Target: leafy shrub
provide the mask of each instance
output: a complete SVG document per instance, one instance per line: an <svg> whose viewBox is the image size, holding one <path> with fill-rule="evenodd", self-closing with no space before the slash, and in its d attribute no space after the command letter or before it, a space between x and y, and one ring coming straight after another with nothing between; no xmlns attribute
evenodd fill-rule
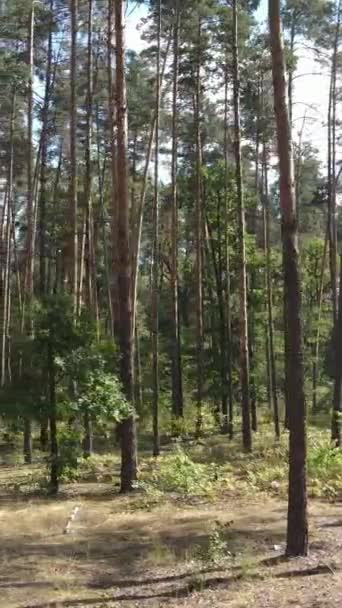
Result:
<svg viewBox="0 0 342 608"><path fill-rule="evenodd" d="M77 477L79 481L100 482L112 481L117 463L118 463L117 459L112 454L108 454L104 455L93 455L86 458L82 457L78 459L78 464Z"/></svg>
<svg viewBox="0 0 342 608"><path fill-rule="evenodd" d="M146 488L146 484L154 487L163 492L174 492L186 495L202 495L209 492L212 486L212 480L210 477L210 469L208 465L196 463L178 446L175 453L161 458L152 471L148 480L143 484Z"/></svg>
<svg viewBox="0 0 342 608"><path fill-rule="evenodd" d="M78 459L80 458L82 450L81 445L81 434L78 430L65 427L61 427L58 432L59 456L59 473L61 481L67 482L74 481L78 478L77 470L78 466Z"/></svg>

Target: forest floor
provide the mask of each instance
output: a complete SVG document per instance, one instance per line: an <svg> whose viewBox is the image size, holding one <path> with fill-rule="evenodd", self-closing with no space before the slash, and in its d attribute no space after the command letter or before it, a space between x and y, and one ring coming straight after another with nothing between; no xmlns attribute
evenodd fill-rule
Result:
<svg viewBox="0 0 342 608"><path fill-rule="evenodd" d="M3 464L0 468L0 608L91 607L95 608L132 607L177 607L284 608L342 608L342 502L314 499L310 500L310 553L308 558L283 560L286 514L286 500L270 492L249 492L224 486L221 492L210 495L180 495L172 492L162 499L139 491L128 497L120 496L112 483L79 482L63 486L58 501L19 491L37 469ZM65 533L67 523L76 506L78 510L69 533Z"/></svg>

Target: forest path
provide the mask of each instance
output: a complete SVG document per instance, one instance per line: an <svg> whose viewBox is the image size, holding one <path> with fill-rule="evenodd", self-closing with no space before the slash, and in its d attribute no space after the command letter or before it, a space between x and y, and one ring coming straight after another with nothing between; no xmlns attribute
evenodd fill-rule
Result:
<svg viewBox="0 0 342 608"><path fill-rule="evenodd" d="M281 560L285 535L286 503L264 495L245 497L226 496L220 501L171 499L159 505L149 505L141 493L127 498L115 494L110 484L73 484L63 491L58 501L5 494L0 495L0 557L1 561L0 608L92 607L97 608L170 606L252 608L340 608L342 604L342 505L316 501L310 502L310 524L311 550L308 559ZM63 532L75 507L79 508L68 535ZM233 557L222 561L227 548ZM6 467L1 467L0 478L6 474Z"/></svg>

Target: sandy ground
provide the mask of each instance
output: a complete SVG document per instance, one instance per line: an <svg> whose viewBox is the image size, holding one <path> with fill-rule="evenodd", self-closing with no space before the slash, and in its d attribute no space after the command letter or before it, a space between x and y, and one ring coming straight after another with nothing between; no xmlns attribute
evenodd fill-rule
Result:
<svg viewBox="0 0 342 608"><path fill-rule="evenodd" d="M281 558L284 547L286 506L284 502L262 496L247 499L226 497L218 502L194 501L186 503L179 500L148 509L142 506L139 497L120 497L106 484L78 484L65 489L58 501L19 497L6 490L0 496L0 608L88 607L161 607L168 606L254 608L342 608L342 505L313 501L310 505L310 554L308 558L286 561ZM206 555L215 522L220 522L232 558L217 564L198 555ZM75 507L80 507L69 534L64 534L67 522ZM5 467L0 467L0 482L13 473ZM20 476L20 466L16 474Z"/></svg>

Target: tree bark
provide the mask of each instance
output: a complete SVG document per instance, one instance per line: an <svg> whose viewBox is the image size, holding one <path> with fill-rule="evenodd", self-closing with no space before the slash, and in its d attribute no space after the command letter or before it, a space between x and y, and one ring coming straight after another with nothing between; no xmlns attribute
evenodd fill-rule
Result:
<svg viewBox="0 0 342 608"><path fill-rule="evenodd" d="M237 1L233 0L233 57L234 83L234 120L235 142L236 185L237 189L238 223L239 267L239 292L240 314L239 327L240 349L240 376L242 403L242 422L243 446L246 451L251 451L252 447L252 440L250 416L249 371L248 319L247 302L247 280L246 261L245 238L246 226L243 185L241 149L240 108L240 76L238 42L238 20Z"/></svg>
<svg viewBox="0 0 342 608"><path fill-rule="evenodd" d="M152 299L151 303L152 325L152 352L153 400L153 456L159 456L160 452L159 419L159 245L159 140L160 116L160 65L161 43L161 0L158 0L156 8L157 32L157 48L156 71L156 99L155 114L156 118L155 133L155 152L154 175L153 227L153 244L152 267Z"/></svg>
<svg viewBox="0 0 342 608"><path fill-rule="evenodd" d="M173 34L173 81L172 104L172 148L171 171L172 207L171 248L171 279L172 301L172 413L175 418L179 418L183 416L184 403L183 398L182 366L181 359L181 343L179 309L179 288L178 265L178 248L179 244L178 227L178 203L177 180L178 156L178 121L179 117L178 102L179 56L180 16L180 1L176 0L175 9L175 22Z"/></svg>
<svg viewBox="0 0 342 608"><path fill-rule="evenodd" d="M307 487L307 466L306 409L304 387L304 373L301 316L301 283L299 271L298 240L298 233L294 184L294 173L291 130L287 105L284 48L280 12L280 0L269 0L269 19L271 42L274 97L277 132L280 178L280 201L282 216L283 257L284 269L284 282L286 289L286 322L285 329L288 333L288 340L286 357L288 361L288 408L290 433L289 450L289 489L287 539L286 555L291 556L306 555L308 550Z"/></svg>
<svg viewBox="0 0 342 608"><path fill-rule="evenodd" d="M42 296L46 293L46 265L47 261L46 246L46 214L47 192L46 194L47 178L48 150L49 136L49 114L51 98L52 78L52 64L53 42L53 20L54 0L50 0L49 10L50 14L47 54L47 60L45 78L45 89L42 116L41 151L40 184L39 213L39 228L40 262L39 266L40 272L40 292Z"/></svg>
<svg viewBox="0 0 342 608"><path fill-rule="evenodd" d="M131 285L131 252L129 238L129 199L128 176L127 113L126 84L125 75L124 0L117 0L114 7L115 21L116 46L115 50L116 58L116 106L117 128L117 192L118 214L118 248L119 254L118 263L119 324L120 376L125 396L129 404L133 403L134 392L133 371L133 338L132 331L133 327ZM133 413L120 425L121 445L121 492L127 492L133 490L133 485L137 475L137 450L135 417Z"/></svg>
<svg viewBox="0 0 342 608"><path fill-rule="evenodd" d="M59 455L57 431L57 414L56 391L56 386L55 367L52 341L52 337L50 342L48 345L48 372L49 394L49 408L50 444L50 490L52 495L57 495L59 487Z"/></svg>
<svg viewBox="0 0 342 608"><path fill-rule="evenodd" d="M265 142L263 145L263 156L264 196L264 246L266 266L266 298L267 320L267 333L269 352L269 366L271 394L275 434L278 439L280 436L279 413L278 400L277 385L276 366L274 344L273 300L272 280L271 271L271 252L272 254L270 239L270 208L268 184L267 152Z"/></svg>
<svg viewBox="0 0 342 608"><path fill-rule="evenodd" d="M77 96L76 92L77 82L77 43L78 21L78 0L71 0L70 11L71 9L71 45L70 68L70 205L71 237L69 237L68 250L68 255L66 260L69 289L73 297L75 314L77 309L78 293L78 182L77 159Z"/></svg>
<svg viewBox="0 0 342 608"><path fill-rule="evenodd" d="M202 20L199 14L198 21L197 50L197 60L195 82L195 136L196 140L195 144L196 152L196 222L195 231L196 253L196 320L197 326L196 330L197 344L197 404L196 435L198 436L202 433L203 416L202 412L203 398L204 354L203 298L203 236L202 183L202 153L201 130L201 70L202 54L201 50L202 36Z"/></svg>

